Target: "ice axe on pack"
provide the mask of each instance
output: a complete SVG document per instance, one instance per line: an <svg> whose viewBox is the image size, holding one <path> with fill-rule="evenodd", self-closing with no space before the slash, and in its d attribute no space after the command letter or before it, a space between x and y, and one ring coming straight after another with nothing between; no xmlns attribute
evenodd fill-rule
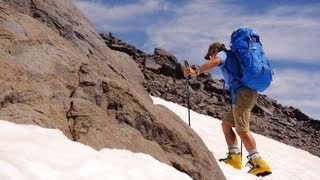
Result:
<svg viewBox="0 0 320 180"><path fill-rule="evenodd" d="M191 75L189 75L185 78L187 78L186 83L186 90L187 100L188 116L188 125L191 126L190 117L190 93L189 89L190 85L189 82L190 84ZM186 59L184 62L184 66L186 67L190 67L188 62Z"/></svg>

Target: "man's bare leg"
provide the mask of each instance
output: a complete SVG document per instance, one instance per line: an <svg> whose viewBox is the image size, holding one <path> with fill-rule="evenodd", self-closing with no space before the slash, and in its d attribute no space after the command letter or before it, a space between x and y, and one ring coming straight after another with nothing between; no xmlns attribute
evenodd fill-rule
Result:
<svg viewBox="0 0 320 180"><path fill-rule="evenodd" d="M237 140L236 135L232 128L232 124L228 122L224 121L222 121L222 128L225 138L226 142L228 146L229 147L237 145L235 146L239 145L238 144Z"/></svg>

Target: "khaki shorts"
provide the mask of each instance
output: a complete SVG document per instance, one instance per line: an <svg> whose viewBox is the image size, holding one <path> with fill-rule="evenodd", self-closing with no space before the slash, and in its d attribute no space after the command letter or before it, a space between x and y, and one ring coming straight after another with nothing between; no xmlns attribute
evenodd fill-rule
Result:
<svg viewBox="0 0 320 180"><path fill-rule="evenodd" d="M237 133L240 133L249 131L250 123L249 125L251 111L255 104L257 100L257 92L245 87L245 88L238 89L240 90L235 94L235 104L234 104L232 109L226 114L222 121L225 121L231 123L235 128Z"/></svg>

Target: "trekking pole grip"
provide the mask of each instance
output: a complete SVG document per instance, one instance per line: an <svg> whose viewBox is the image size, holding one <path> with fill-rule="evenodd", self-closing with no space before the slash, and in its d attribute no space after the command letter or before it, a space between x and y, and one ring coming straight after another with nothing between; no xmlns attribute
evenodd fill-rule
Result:
<svg viewBox="0 0 320 180"><path fill-rule="evenodd" d="M187 60L184 60L184 66L186 67L190 67L189 64ZM190 80L191 79L191 75L190 74L187 76L187 80Z"/></svg>

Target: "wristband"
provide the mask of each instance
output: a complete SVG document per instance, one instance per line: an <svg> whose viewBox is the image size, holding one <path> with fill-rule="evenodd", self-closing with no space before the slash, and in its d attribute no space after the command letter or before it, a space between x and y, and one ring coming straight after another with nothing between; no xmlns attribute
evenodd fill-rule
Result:
<svg viewBox="0 0 320 180"><path fill-rule="evenodd" d="M200 71L200 69L196 69L196 72L197 76L201 74Z"/></svg>

